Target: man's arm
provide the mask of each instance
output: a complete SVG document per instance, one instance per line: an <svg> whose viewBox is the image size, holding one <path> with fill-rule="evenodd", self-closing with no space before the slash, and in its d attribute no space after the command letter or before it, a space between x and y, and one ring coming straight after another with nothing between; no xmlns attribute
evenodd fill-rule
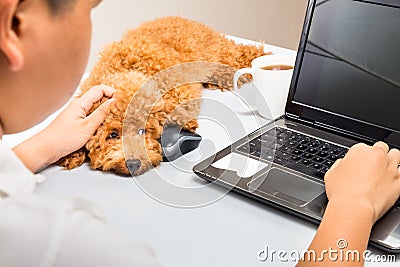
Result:
<svg viewBox="0 0 400 267"><path fill-rule="evenodd" d="M363 144L359 144L351 148L343 160L338 160L325 176L326 191L329 201L324 217L309 250L314 251L321 260L315 261L305 256L298 266L363 266L363 254L366 249L373 224L391 208L400 196L400 176L399 172L400 152L396 149L389 150L386 144L380 142L371 147ZM352 261L352 256L347 260L348 251L358 251L361 260ZM333 257L327 253L329 249L344 253L344 259Z"/></svg>
<svg viewBox="0 0 400 267"><path fill-rule="evenodd" d="M316 260L305 255L303 259L297 266L363 266L363 252L366 250L372 226L372 216L369 209L361 204L351 203L346 203L342 201L335 202L331 201L328 205L323 219L316 235L308 250L315 252ZM346 253L352 251L356 251L360 258L356 257L354 262L351 254ZM345 256L343 261L340 259L340 253ZM346 255L349 255L349 261L346 260Z"/></svg>

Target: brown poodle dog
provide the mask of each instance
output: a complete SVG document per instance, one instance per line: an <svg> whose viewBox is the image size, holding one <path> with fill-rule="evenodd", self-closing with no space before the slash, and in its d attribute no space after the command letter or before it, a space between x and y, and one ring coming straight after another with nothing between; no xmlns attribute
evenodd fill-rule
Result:
<svg viewBox="0 0 400 267"><path fill-rule="evenodd" d="M222 64L235 69L250 67L253 59L266 54L263 47L239 45L200 23L178 17L167 17L145 23L138 28L127 32L121 41L113 43L102 52L99 61L81 87L83 94L95 85L105 84L115 88L117 102L106 119L85 147L59 161L58 165L71 169L81 165L86 161L90 162L92 168L124 175L138 175L142 174L154 166L158 166L162 160L161 146L159 142L164 126L168 124L174 124L194 132L198 126L196 118L200 109L202 90L204 83L210 88L231 89L233 73L227 73L218 69L210 70L212 77L202 83L194 83L176 87L165 82L165 77L160 77L158 83L154 85L142 86L152 77L171 67L184 63L195 62L210 62ZM171 76L178 77L184 75L178 70ZM108 99L104 99L93 108L95 108Z"/></svg>

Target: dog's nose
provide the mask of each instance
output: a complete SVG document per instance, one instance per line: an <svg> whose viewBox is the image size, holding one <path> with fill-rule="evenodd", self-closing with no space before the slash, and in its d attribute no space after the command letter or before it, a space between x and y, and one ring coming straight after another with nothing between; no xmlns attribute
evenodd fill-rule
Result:
<svg viewBox="0 0 400 267"><path fill-rule="evenodd" d="M136 172L141 166L141 161L139 160L127 160L126 163L127 168L132 172Z"/></svg>

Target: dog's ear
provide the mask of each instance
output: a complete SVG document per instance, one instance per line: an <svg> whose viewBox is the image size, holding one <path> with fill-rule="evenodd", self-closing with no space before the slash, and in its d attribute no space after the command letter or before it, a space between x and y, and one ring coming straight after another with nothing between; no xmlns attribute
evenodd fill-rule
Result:
<svg viewBox="0 0 400 267"><path fill-rule="evenodd" d="M68 170L71 170L80 166L86 161L87 157L87 151L85 147L83 147L77 151L70 154L60 159L56 164L59 166L63 167Z"/></svg>

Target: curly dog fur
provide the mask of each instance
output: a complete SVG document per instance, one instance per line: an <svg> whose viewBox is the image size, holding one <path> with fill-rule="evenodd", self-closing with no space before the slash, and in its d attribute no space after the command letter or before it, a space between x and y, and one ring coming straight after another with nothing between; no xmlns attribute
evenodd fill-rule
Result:
<svg viewBox="0 0 400 267"><path fill-rule="evenodd" d="M139 90L145 81L155 74L168 68L182 63L203 61L227 65L235 69L250 67L253 59L265 54L263 45L259 47L253 46L239 45L228 39L223 35L200 23L178 17L167 17L145 23L138 28L127 32L121 40L110 45L100 54L100 59L91 72L89 77L81 86L82 94L94 86L104 84L115 88L117 102L104 122L85 146L78 151L60 160L58 164L68 169L72 169L81 165L86 161L90 162L91 168L106 171L111 171L123 175L138 175L142 174L154 166L158 166L162 160L161 147L159 141L163 128L167 124L177 124L186 129L194 132L198 126L196 118L201 105L202 84L190 84L175 88L168 88L161 96L149 90ZM134 169L126 167L133 160L136 164ZM94 109L108 99L103 99L92 108ZM217 86L230 88L229 81L225 85Z"/></svg>

